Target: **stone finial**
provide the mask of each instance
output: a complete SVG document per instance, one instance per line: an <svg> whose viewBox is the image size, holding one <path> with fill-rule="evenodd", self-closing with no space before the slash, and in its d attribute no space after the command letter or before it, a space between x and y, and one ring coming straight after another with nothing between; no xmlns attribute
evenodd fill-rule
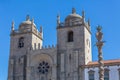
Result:
<svg viewBox="0 0 120 80"><path fill-rule="evenodd" d="M60 22L60 15L58 13L57 18L57 26L59 26Z"/></svg>
<svg viewBox="0 0 120 80"><path fill-rule="evenodd" d="M90 19L88 19L88 24L90 27Z"/></svg>
<svg viewBox="0 0 120 80"><path fill-rule="evenodd" d="M28 14L26 17L26 21L29 21L30 20L30 16Z"/></svg>
<svg viewBox="0 0 120 80"><path fill-rule="evenodd" d="M82 23L85 24L85 13L83 9L82 14Z"/></svg>
<svg viewBox="0 0 120 80"><path fill-rule="evenodd" d="M82 18L85 18L85 13L83 9L82 14Z"/></svg>
<svg viewBox="0 0 120 80"><path fill-rule="evenodd" d="M74 8L72 8L72 14L75 14L76 13L76 9Z"/></svg>
<svg viewBox="0 0 120 80"><path fill-rule="evenodd" d="M43 27L41 25L40 27L40 33L44 32L43 31Z"/></svg>
<svg viewBox="0 0 120 80"><path fill-rule="evenodd" d="M31 22L33 25L34 21L34 18L32 18Z"/></svg>
<svg viewBox="0 0 120 80"><path fill-rule="evenodd" d="M11 30L14 31L14 21L12 21L12 23Z"/></svg>

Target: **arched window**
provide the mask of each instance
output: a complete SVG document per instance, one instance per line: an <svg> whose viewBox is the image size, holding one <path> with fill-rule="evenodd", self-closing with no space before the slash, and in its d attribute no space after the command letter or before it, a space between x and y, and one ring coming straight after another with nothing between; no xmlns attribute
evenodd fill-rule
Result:
<svg viewBox="0 0 120 80"><path fill-rule="evenodd" d="M73 31L69 31L71 32L68 32L68 42L73 42Z"/></svg>
<svg viewBox="0 0 120 80"><path fill-rule="evenodd" d="M91 70L87 73L89 74L89 80L95 80L94 77L94 72L95 71Z"/></svg>
<svg viewBox="0 0 120 80"><path fill-rule="evenodd" d="M20 48L24 47L24 38L22 36L20 39L19 37L18 47Z"/></svg>
<svg viewBox="0 0 120 80"><path fill-rule="evenodd" d="M109 80L109 69L104 69L104 80Z"/></svg>
<svg viewBox="0 0 120 80"><path fill-rule="evenodd" d="M34 48L36 51L36 43L34 43Z"/></svg>
<svg viewBox="0 0 120 80"><path fill-rule="evenodd" d="M40 49L40 43L38 43L38 49Z"/></svg>
<svg viewBox="0 0 120 80"><path fill-rule="evenodd" d="M86 42L88 46L88 44L89 40L87 38Z"/></svg>

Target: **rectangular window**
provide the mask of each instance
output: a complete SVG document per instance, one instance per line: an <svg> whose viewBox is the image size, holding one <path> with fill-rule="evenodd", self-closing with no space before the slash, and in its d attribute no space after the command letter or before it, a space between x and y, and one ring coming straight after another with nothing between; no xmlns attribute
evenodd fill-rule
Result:
<svg viewBox="0 0 120 80"><path fill-rule="evenodd" d="M104 80L109 80L109 71L105 71L104 74Z"/></svg>
<svg viewBox="0 0 120 80"><path fill-rule="evenodd" d="M120 70L119 72L119 80L120 80Z"/></svg>
<svg viewBox="0 0 120 80"><path fill-rule="evenodd" d="M89 80L94 80L94 74L89 74Z"/></svg>
<svg viewBox="0 0 120 80"><path fill-rule="evenodd" d="M89 80L94 80L94 70L93 72L92 70L88 72L89 74Z"/></svg>

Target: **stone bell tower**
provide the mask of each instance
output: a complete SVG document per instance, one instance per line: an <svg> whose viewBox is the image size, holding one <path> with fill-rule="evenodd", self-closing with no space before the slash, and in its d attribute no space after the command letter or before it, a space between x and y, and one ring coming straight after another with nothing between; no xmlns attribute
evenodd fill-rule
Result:
<svg viewBox="0 0 120 80"><path fill-rule="evenodd" d="M60 80L84 80L83 77L84 76L83 69L79 66L85 65L90 61L91 61L92 58L91 53L91 36L90 27L90 23L89 19L87 23L85 20L85 15L83 10L82 15L81 17L78 13L77 15L75 8L72 9L72 14L71 14L66 17L64 22L62 24L60 21L60 17L58 14L57 19L57 37L58 53L58 65L59 63L58 70L58 75L59 73L58 78Z"/></svg>
<svg viewBox="0 0 120 80"><path fill-rule="evenodd" d="M33 18L31 21L30 18L27 14L26 21L24 21L19 25L19 29L17 30L14 29L14 22L12 22L11 32L10 37L11 37L10 44L10 49L9 64L8 79L9 80L25 80L26 78L26 66L27 62L26 55L28 52L28 50L36 49L41 48L42 44L43 35L42 28L43 27L40 27L40 31L38 31L35 24Z"/></svg>

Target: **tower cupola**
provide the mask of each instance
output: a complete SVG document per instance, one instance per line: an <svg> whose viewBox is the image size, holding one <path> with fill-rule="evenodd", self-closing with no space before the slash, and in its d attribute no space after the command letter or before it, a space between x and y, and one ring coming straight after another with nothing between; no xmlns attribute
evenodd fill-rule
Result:
<svg viewBox="0 0 120 80"><path fill-rule="evenodd" d="M80 16L80 15L76 13L76 9L74 7L72 10L72 14L69 14L65 19L65 26L69 26L78 25L82 24L82 16Z"/></svg>
<svg viewBox="0 0 120 80"><path fill-rule="evenodd" d="M82 14L82 15L77 14L76 9L74 8L72 8L72 13L67 16L64 21L65 22L61 22L60 20L60 16L57 16L57 28L63 28L68 27L72 27L84 25L90 33L90 22L89 18L87 22L85 19L85 13L83 9Z"/></svg>
<svg viewBox="0 0 120 80"><path fill-rule="evenodd" d="M33 30L31 29L36 29L36 26L34 22L34 19L30 20L30 18L28 14L26 17L26 21L23 21L19 26L19 28L20 32L29 31Z"/></svg>

